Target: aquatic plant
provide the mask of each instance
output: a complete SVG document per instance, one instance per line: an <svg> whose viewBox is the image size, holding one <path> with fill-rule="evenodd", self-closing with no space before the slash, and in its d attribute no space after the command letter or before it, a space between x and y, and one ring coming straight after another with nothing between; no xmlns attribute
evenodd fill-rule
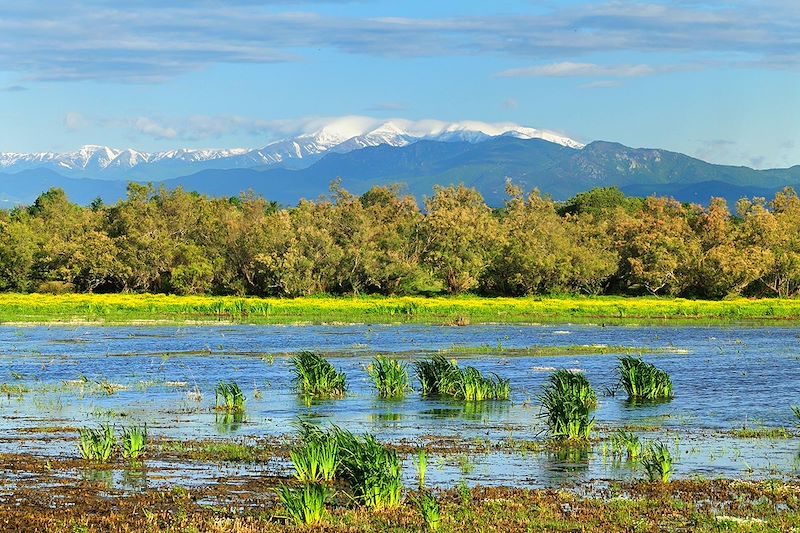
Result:
<svg viewBox="0 0 800 533"><path fill-rule="evenodd" d="M416 373L420 383L423 396L445 395L468 401L497 400L508 400L510 393L510 381L501 378L495 374L486 377L476 368L469 366L463 369L459 368L455 362L446 360L442 355L437 354L430 360L415 362Z"/></svg>
<svg viewBox="0 0 800 533"><path fill-rule="evenodd" d="M338 447L339 462L336 469L336 477L346 481L353 493L353 500L367 507L378 509L398 507L402 497L401 468L396 452L379 443L372 435L368 434L358 437L346 430L333 426L327 431L303 422L301 426L301 437L306 443L336 440Z"/></svg>
<svg viewBox="0 0 800 533"><path fill-rule="evenodd" d="M324 358L315 352L303 351L291 359L295 374L295 382L301 394L314 398L322 399L343 397L347 388L345 375L339 372Z"/></svg>
<svg viewBox="0 0 800 533"><path fill-rule="evenodd" d="M647 474L650 481L659 481L663 483L668 483L671 476L673 458L667 446L660 442L650 442L641 457L641 462Z"/></svg>
<svg viewBox="0 0 800 533"><path fill-rule="evenodd" d="M302 483L327 483L333 481L339 464L338 453L338 441L334 439L321 439L308 442L301 446L295 448L290 451L290 458L295 469L295 477Z"/></svg>
<svg viewBox="0 0 800 533"><path fill-rule="evenodd" d="M429 491L423 491L420 496L414 498L414 502L422 517L429 531L438 531L441 525L441 515L440 506L434 495Z"/></svg>
<svg viewBox="0 0 800 533"><path fill-rule="evenodd" d="M99 429L85 428L79 430L79 439L78 446L81 456L86 460L97 462L106 462L112 457L115 440L113 429L110 425L102 425Z"/></svg>
<svg viewBox="0 0 800 533"><path fill-rule="evenodd" d="M800 423L800 406L792 406L791 408L795 416Z"/></svg>
<svg viewBox="0 0 800 533"><path fill-rule="evenodd" d="M620 378L620 383L628 395L628 400L653 400L668 399L672 397L672 384L669 375L664 371L638 358L630 356L624 356L619 359L618 371Z"/></svg>
<svg viewBox="0 0 800 533"><path fill-rule="evenodd" d="M595 420L589 416L591 410L595 408L597 402L596 395L588 381L582 374L571 372L567 370L559 370L551 374L540 398L549 433L553 439L571 441L575 442L588 440Z"/></svg>
<svg viewBox="0 0 800 533"><path fill-rule="evenodd" d="M293 489L283 486L278 488L278 496L287 513L287 517L298 525L302 525L313 526L321 523L325 516L325 504L329 496L329 491L327 487L321 484L312 483L303 486L299 488Z"/></svg>
<svg viewBox="0 0 800 533"><path fill-rule="evenodd" d="M122 454L124 458L135 460L143 454L147 443L147 430L146 425L142 426L137 426L129 428L123 428L121 440L122 446Z"/></svg>
<svg viewBox="0 0 800 533"><path fill-rule="evenodd" d="M642 443L638 436L631 432L619 429L610 437L612 454L618 457L625 456L628 461L637 461L642 452Z"/></svg>
<svg viewBox="0 0 800 533"><path fill-rule="evenodd" d="M215 388L215 408L219 410L230 412L240 412L244 411L244 407L245 397L240 387L234 382L226 383L220 382Z"/></svg>
<svg viewBox="0 0 800 533"><path fill-rule="evenodd" d="M418 484L420 489L424 488L425 484L425 480L427 467L427 454L426 449L422 448L418 451L417 458Z"/></svg>
<svg viewBox="0 0 800 533"><path fill-rule="evenodd" d="M367 372L372 379L380 397L388 399L399 399L404 397L406 392L411 389L406 365L396 360L391 360L381 354L373 359L372 363L367 368Z"/></svg>

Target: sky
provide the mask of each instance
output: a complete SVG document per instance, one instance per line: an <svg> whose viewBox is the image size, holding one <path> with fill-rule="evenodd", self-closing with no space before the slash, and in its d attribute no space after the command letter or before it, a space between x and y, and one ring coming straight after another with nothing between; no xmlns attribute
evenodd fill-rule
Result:
<svg viewBox="0 0 800 533"><path fill-rule="evenodd" d="M764 168L800 165L800 3L796 0L665 1L433 0L370 1L142 0L20 0L0 6L0 147L0 152L72 151L87 143L150 151L184 148L257 148L343 116L419 120L509 122L560 133L582 142L607 139L631 146L670 149L713 162Z"/></svg>

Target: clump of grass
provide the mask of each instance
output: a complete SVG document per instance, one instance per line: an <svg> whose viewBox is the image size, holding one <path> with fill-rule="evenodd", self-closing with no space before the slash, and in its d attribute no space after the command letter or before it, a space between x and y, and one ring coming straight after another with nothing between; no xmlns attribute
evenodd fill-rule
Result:
<svg viewBox="0 0 800 533"><path fill-rule="evenodd" d="M339 463L338 452L338 441L334 439L313 440L291 450L290 457L295 470L295 475L300 483L328 483L333 481Z"/></svg>
<svg viewBox="0 0 800 533"><path fill-rule="evenodd" d="M799 423L800 421L800 406L791 406L791 408L794 414L798 421Z"/></svg>
<svg viewBox="0 0 800 533"><path fill-rule="evenodd" d="M588 441L594 424L594 419L589 416L592 409L596 407L597 400L596 395L585 376L565 370L558 370L550 375L549 380L540 398L545 415L549 433L553 439L575 442Z"/></svg>
<svg viewBox="0 0 800 533"><path fill-rule="evenodd" d="M122 436L121 440L122 444L122 454L124 458L135 460L139 458L144 452L147 442L147 430L146 425L139 427L123 428Z"/></svg>
<svg viewBox="0 0 800 533"><path fill-rule="evenodd" d="M657 400L668 399L672 397L672 384L669 375L664 371L638 358L630 356L624 356L619 359L618 372L620 376L620 382L627 394L629 400Z"/></svg>
<svg viewBox="0 0 800 533"><path fill-rule="evenodd" d="M439 531L441 524L441 513L439 503L433 494L429 491L423 491L421 495L414 499L415 504L421 515L429 531Z"/></svg>
<svg viewBox="0 0 800 533"><path fill-rule="evenodd" d="M215 388L215 409L229 412L244 412L245 397L242 390L235 382L225 383L220 382Z"/></svg>
<svg viewBox="0 0 800 533"><path fill-rule="evenodd" d="M655 442L649 444L642 455L641 462L651 482L655 481L659 481L663 483L668 483L671 476L673 458L667 446L660 442Z"/></svg>
<svg viewBox="0 0 800 533"><path fill-rule="evenodd" d="M425 487L425 482L427 466L427 453L425 449L421 448L417 455L418 484L419 488L422 489Z"/></svg>
<svg viewBox="0 0 800 533"><path fill-rule="evenodd" d="M611 436L611 444L612 454L617 457L625 456L628 461L634 461L638 460L642 452L642 443L638 436L631 432L620 429Z"/></svg>
<svg viewBox="0 0 800 533"><path fill-rule="evenodd" d="M373 362L368 366L367 371L374 383L380 397L388 399L400 399L404 397L406 392L411 389L406 365L396 360L391 360L384 356L380 355L373 359Z"/></svg>
<svg viewBox="0 0 800 533"><path fill-rule="evenodd" d="M110 425L102 425L99 429L84 428L79 430L79 439L78 446L81 456L86 460L97 462L106 462L112 457L115 440L113 429Z"/></svg>
<svg viewBox="0 0 800 533"><path fill-rule="evenodd" d="M304 351L297 354L291 361L295 371L295 381L301 394L312 398L325 399L343 397L347 389L345 375L338 372L328 361L318 354L310 351Z"/></svg>
<svg viewBox="0 0 800 533"><path fill-rule="evenodd" d="M288 518L298 525L303 525L312 526L320 524L323 520L325 516L325 504L329 496L329 492L327 487L321 484L311 483L296 489L291 489L284 486L278 488L278 495L281 502L284 506L286 510Z"/></svg>
<svg viewBox="0 0 800 533"><path fill-rule="evenodd" d="M353 493L353 500L369 508L379 509L396 508L400 503L402 495L401 466L395 451L379 443L372 435L368 434L359 437L334 425L327 432L309 424L304 424L301 429L303 439L306 443L336 440L338 448L339 463L336 469L336 477L346 481Z"/></svg>
<svg viewBox="0 0 800 533"><path fill-rule="evenodd" d="M486 377L476 368L469 366L463 369L459 368L455 362L446 360L443 356L436 354L432 359L415 363L416 373L420 382L422 394L426 396L444 395L468 401L499 400L508 400L510 393L510 382L501 378L495 374Z"/></svg>

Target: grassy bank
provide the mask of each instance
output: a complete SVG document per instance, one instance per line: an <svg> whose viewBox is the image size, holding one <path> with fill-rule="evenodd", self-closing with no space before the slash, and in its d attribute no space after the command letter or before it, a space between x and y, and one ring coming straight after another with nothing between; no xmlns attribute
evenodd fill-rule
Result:
<svg viewBox="0 0 800 533"><path fill-rule="evenodd" d="M654 298L590 297L539 298L419 297L367 297L337 298L329 297L289 299L159 295L145 294L72 294L60 295L38 294L1 294L0 299L0 323L11 323L77 321L91 321L117 323L151 320L177 322L206 321L229 321L245 323L395 323L399 322L441 324L556 322L587 322L606 323L660 321L683 321L705 323L722 323L742 321L782 322L800 320L800 300L770 299L709 301Z"/></svg>

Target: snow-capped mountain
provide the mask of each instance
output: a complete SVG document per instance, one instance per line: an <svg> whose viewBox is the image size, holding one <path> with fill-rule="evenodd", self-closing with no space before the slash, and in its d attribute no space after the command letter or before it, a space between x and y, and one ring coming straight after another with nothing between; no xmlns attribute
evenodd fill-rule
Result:
<svg viewBox="0 0 800 533"><path fill-rule="evenodd" d="M583 148L582 144L572 139L550 132L509 123L497 124L470 121L453 123L430 120L417 121L399 120L380 122L364 117L342 117L312 131L291 138L273 142L259 149L180 149L151 153L142 152L132 149L120 150L98 145L87 145L73 152L61 153L48 152L36 153L0 153L0 172L13 173L32 169L45 168L69 177L87 177L103 179L137 179L160 180L209 169L264 168L279 166L291 168L303 168L312 164L329 152L344 153L372 146L385 145L400 147L422 140L479 143L491 138L503 135L526 139L541 139L572 148Z"/></svg>

